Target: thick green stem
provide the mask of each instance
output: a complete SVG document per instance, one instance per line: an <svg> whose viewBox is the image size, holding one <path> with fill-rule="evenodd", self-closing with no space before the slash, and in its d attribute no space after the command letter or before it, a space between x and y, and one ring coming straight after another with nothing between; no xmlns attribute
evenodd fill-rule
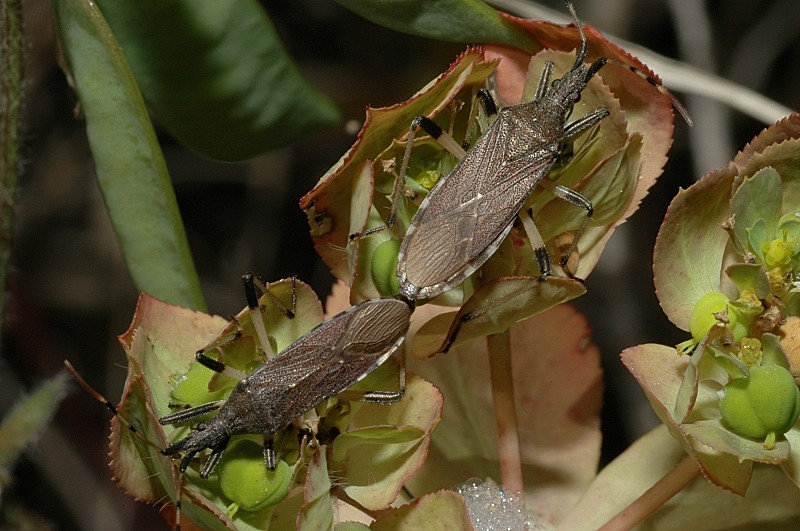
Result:
<svg viewBox="0 0 800 531"><path fill-rule="evenodd" d="M523 492L523 483L517 419L514 395L513 376L511 364L510 331L492 335L487 337L494 409L497 427L498 443L498 452L500 463L501 482L505 488L515 492Z"/></svg>
<svg viewBox="0 0 800 531"><path fill-rule="evenodd" d="M19 152L22 123L23 79L24 49L22 29L22 13L21 0L1 0L0 5L0 129L2 133L2 143L0 159L0 323L2 323L6 300L5 293L9 259L11 250L15 208L14 200L21 167Z"/></svg>

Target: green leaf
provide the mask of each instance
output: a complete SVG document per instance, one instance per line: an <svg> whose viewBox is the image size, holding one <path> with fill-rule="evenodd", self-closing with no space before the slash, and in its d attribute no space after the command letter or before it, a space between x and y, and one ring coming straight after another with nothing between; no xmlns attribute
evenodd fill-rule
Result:
<svg viewBox="0 0 800 531"><path fill-rule="evenodd" d="M337 437L332 458L335 461L344 459L346 453L356 446L361 445L377 444L381 445L398 444L404 443L420 439L425 435L424 431L416 427L410 426L376 426L369 428L365 428L344 433Z"/></svg>
<svg viewBox="0 0 800 531"><path fill-rule="evenodd" d="M750 251L763 260L762 245L776 236L782 198L782 185L781 178L773 168L767 167L760 170L750 178L746 178L736 191L731 201L731 212L734 222L734 230L739 242L750 245Z"/></svg>
<svg viewBox="0 0 800 531"><path fill-rule="evenodd" d="M746 289L752 290L758 298L763 298L767 296L770 288L768 279L763 266L759 264L737 263L726 268L726 273L736 286L740 293Z"/></svg>
<svg viewBox="0 0 800 531"><path fill-rule="evenodd" d="M332 468L341 479L346 493L365 507L374 510L384 509L397 498L404 484L424 463L427 456L431 432L440 419L443 398L435 386L416 376L408 380L405 398L389 408L382 404L364 404L356 412L345 432L334 441ZM356 432L367 429L366 435L386 434L389 440L380 441L373 438L343 439L346 433ZM396 434L382 430L383 426L402 426ZM349 449L341 451L336 448L340 441Z"/></svg>
<svg viewBox="0 0 800 531"><path fill-rule="evenodd" d="M307 478L304 491L304 503L297 516L297 529L328 530L333 529L334 521L333 501L330 493L332 486L328 473L326 454L326 446L322 445L314 454L308 466Z"/></svg>
<svg viewBox="0 0 800 531"><path fill-rule="evenodd" d="M721 290L720 282L724 253L729 238L727 232L719 225L727 219L731 186L734 176L731 171L721 170L706 176L686 190L680 191L671 203L658 235L654 252L654 280L659 301L666 315L678 328L688 331L692 313L698 301L709 292Z"/></svg>
<svg viewBox="0 0 800 531"><path fill-rule="evenodd" d="M11 480L12 468L19 456L27 447L35 442L47 427L60 402L67 392L69 379L66 373L62 372L45 382L41 386L28 396L20 400L6 416L0 425L0 487L6 488Z"/></svg>
<svg viewBox="0 0 800 531"><path fill-rule="evenodd" d="M212 2L142 0L134 2L100 0L98 3L114 34L120 42L146 100L160 121L170 132L188 146L206 156L229 161L249 158L274 148L286 145L311 131L333 124L339 117L333 105L305 82L282 46L272 25L262 7L255 0L216 0Z"/></svg>
<svg viewBox="0 0 800 531"><path fill-rule="evenodd" d="M87 124L87 132L101 190L136 289L177 305L201 310L205 306L166 166L141 96L117 42L94 3L88 0L55 0L56 17L64 53L70 68L69 76L77 92Z"/></svg>
<svg viewBox="0 0 800 531"><path fill-rule="evenodd" d="M445 41L472 44L484 43L503 44L530 51L537 48L531 39L521 30L481 0L337 0L338 3L374 23L403 33Z"/></svg>
<svg viewBox="0 0 800 531"><path fill-rule="evenodd" d="M412 503L395 508L385 510L378 514L378 519L369 527L374 531L413 531L423 529L435 529L441 531L473 531L473 526L463 498L453 491L444 490L420 497Z"/></svg>

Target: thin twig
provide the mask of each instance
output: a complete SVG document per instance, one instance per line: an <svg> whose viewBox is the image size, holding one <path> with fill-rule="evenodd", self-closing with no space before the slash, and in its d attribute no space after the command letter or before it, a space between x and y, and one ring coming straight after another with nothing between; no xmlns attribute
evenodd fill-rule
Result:
<svg viewBox="0 0 800 531"><path fill-rule="evenodd" d="M503 333L487 336L493 400L497 429L501 479L502 484L506 489L516 492L523 492L523 483L518 429L512 376L510 338L510 333L507 331Z"/></svg>
<svg viewBox="0 0 800 531"><path fill-rule="evenodd" d="M599 531L620 531L630 529L645 519L661 507L675 495L694 481L700 474L700 469L694 460L687 455L676 467L649 489L630 505L606 523Z"/></svg>

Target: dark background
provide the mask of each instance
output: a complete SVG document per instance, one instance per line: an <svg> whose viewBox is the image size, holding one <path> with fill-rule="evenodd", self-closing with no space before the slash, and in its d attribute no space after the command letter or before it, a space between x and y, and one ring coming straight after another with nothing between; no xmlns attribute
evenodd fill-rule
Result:
<svg viewBox="0 0 800 531"><path fill-rule="evenodd" d="M29 52L25 174L20 184L14 252L0 368L0 415L9 409L18 395L61 369L64 357L73 360L87 379L112 399L118 398L125 377L124 358L115 337L128 327L137 295L127 273L97 187L83 123L73 117L75 98L56 65L50 1L24 0ZM324 298L333 279L312 249L305 218L296 202L354 141L353 132L342 124L244 164L220 164L197 157L161 132L161 138L210 312L222 315L233 314L244 305L239 275L252 270L271 280L298 274ZM663 317L653 293L651 260L654 238L671 197L703 173L725 163L766 124L723 106L718 113L710 99L689 97L676 91L700 124L692 132L678 120L670 163L638 213L618 231L588 282L589 293L575 303L587 316L603 354L607 377L604 422L604 460L610 459L657 422L641 392L617 359L622 348L645 342L673 344L686 338ZM791 108L800 108L800 19L792 1L575 0L577 12L585 23L668 56L700 63L701 70L716 72ZM263 2L286 45L308 80L337 104L345 121L361 122L365 105L384 106L404 100L445 69L464 46L401 35L364 21L333 2L322 0L271 1ZM75 392L62 404L54 424L27 459L17 466L13 488L3 493L4 508L15 502L42 516L41 524L60 529L140 529L162 524L155 511L122 495L112 482L106 464L107 412L83 393ZM561 17L567 14L560 0L547 2ZM684 75L683 83L702 85L704 81Z"/></svg>

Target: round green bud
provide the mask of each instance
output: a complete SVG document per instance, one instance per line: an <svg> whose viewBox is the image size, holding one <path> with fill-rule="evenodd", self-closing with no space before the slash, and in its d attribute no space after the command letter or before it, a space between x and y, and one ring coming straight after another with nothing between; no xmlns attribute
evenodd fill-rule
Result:
<svg viewBox="0 0 800 531"><path fill-rule="evenodd" d="M775 438L790 430L800 415L800 392L791 374L783 367L775 365L753 367L750 372L750 376L732 380L724 387L724 395L720 401L720 410L723 422L733 431L742 436L755 439L765 439L765 448L770 449L774 446Z"/></svg>
<svg viewBox="0 0 800 531"><path fill-rule="evenodd" d="M224 457L217 468L219 484L224 496L233 502L241 509L252 511L280 502L287 496L292 482L292 468L282 460L277 462L276 470L272 471L268 470L265 465L262 445L248 439L241 438L231 442L225 451Z"/></svg>
<svg viewBox="0 0 800 531"><path fill-rule="evenodd" d="M702 340L708 332L710 328L718 322L714 315L726 310L729 300L725 295L719 292L709 292L702 297L696 304L693 310L690 320L690 332L694 340L698 342Z"/></svg>
<svg viewBox="0 0 800 531"><path fill-rule="evenodd" d="M719 292L708 292L695 304L690 320L690 332L694 340L699 343L706 335L711 328L718 322L715 315L728 309L728 325L733 333L735 339L738 340L747 336L747 325L741 317L740 312L730 306L730 302L726 295Z"/></svg>
<svg viewBox="0 0 800 531"><path fill-rule="evenodd" d="M386 295L393 295L399 293L399 285L396 272L397 257L401 242L398 240L392 239L384 242L378 246L372 256L371 265L371 273L373 281L381 294Z"/></svg>

